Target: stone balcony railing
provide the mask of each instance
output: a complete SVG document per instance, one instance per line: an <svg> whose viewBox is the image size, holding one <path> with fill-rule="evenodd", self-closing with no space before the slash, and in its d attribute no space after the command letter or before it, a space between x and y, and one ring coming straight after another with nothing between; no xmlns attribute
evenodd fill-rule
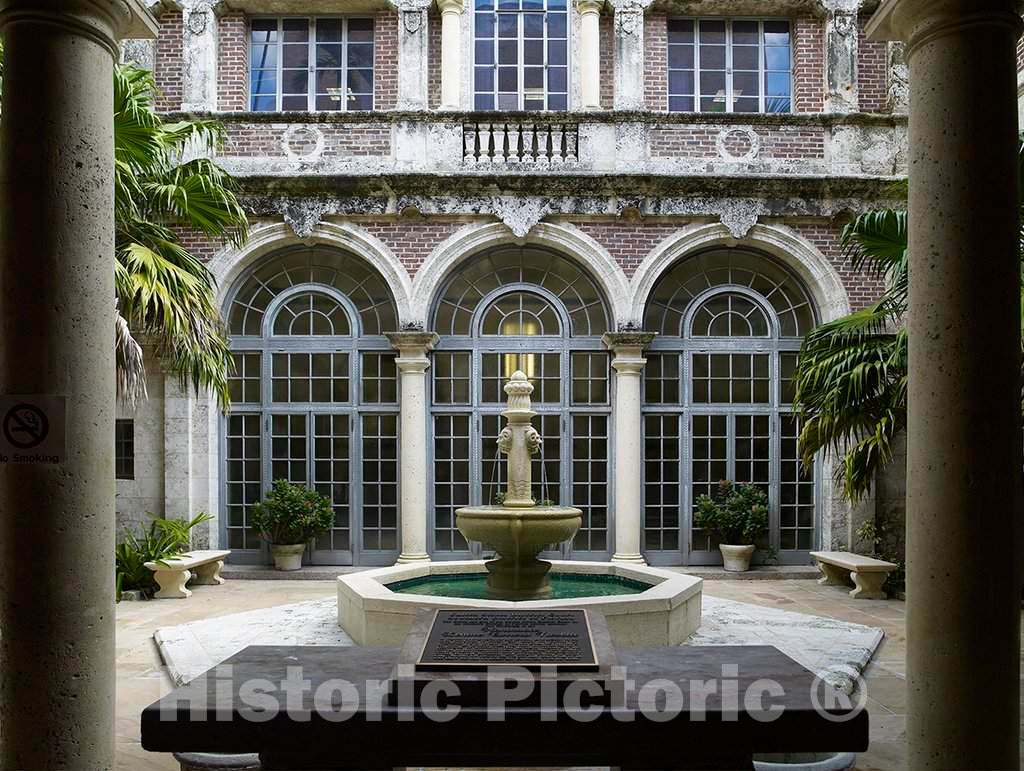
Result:
<svg viewBox="0 0 1024 771"><path fill-rule="evenodd" d="M515 113L383 112L379 113L214 113L226 126L227 139L217 158L230 172L240 177L360 177L414 175L530 177L534 176L751 177L854 178L889 179L906 174L906 116L856 114L746 115L673 114L640 112Z"/></svg>

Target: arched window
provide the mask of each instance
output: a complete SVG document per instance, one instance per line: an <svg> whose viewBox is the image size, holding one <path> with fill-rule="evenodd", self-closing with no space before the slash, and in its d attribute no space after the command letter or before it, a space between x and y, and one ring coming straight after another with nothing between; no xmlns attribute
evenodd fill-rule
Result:
<svg viewBox="0 0 1024 771"><path fill-rule="evenodd" d="M710 493L722 478L763 486L770 498L770 545L777 550L781 562L803 563L816 538L815 476L800 465L797 448L798 422L792 411L792 378L802 338L813 326L817 315L808 293L788 270L766 255L746 249L715 249L680 260L664 274L653 289L645 311L645 329L659 333L648 352L644 375L645 495L644 547L652 562L679 562L701 564L719 562L717 544L692 524L692 509L697 496Z"/></svg>
<svg viewBox="0 0 1024 771"><path fill-rule="evenodd" d="M230 379L232 407L223 424L223 535L235 561L264 562L267 555L249 520L250 507L262 498L274 480L282 478L314 488L332 500L336 526L311 547L307 560L319 564L389 564L398 553L397 466L398 397L395 356L382 332L397 329L397 311L384 280L355 255L328 247L293 247L272 254L243 276L232 293L227 316L235 370Z"/></svg>
<svg viewBox="0 0 1024 771"><path fill-rule="evenodd" d="M468 258L448 279L434 305L432 327L442 336L432 355L433 493L432 551L435 558L464 558L481 550L478 544L467 544L455 526L454 510L462 505L495 503L505 484L505 458L497 453L496 438L505 420L500 414L505 405L504 385L516 369L524 371L533 384L534 425L543 437L542 454L533 458L534 498L578 506L584 510L584 525L572 543L558 547L563 556L605 559L611 548L607 489L609 461L609 357L600 336L608 330L608 308L594 280L580 267L555 251L534 247L499 247Z"/></svg>

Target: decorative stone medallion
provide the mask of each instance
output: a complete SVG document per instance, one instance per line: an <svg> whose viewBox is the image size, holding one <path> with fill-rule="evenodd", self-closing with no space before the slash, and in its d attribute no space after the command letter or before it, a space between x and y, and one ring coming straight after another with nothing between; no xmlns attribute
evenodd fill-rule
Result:
<svg viewBox="0 0 1024 771"><path fill-rule="evenodd" d="M186 24L188 31L193 35L199 35L206 31L209 21L210 8L207 5L203 4L195 7L188 14L188 18Z"/></svg>
<svg viewBox="0 0 1024 771"><path fill-rule="evenodd" d="M321 130L317 126L298 124L291 124L285 130L282 136L281 147L286 157L290 160L311 162L319 159L323 152L325 143L325 139Z"/></svg>
<svg viewBox="0 0 1024 771"><path fill-rule="evenodd" d="M753 160L758 156L760 148L760 136L750 127L728 127L721 130L716 139L716 147L720 157L728 161L741 162L748 162Z"/></svg>

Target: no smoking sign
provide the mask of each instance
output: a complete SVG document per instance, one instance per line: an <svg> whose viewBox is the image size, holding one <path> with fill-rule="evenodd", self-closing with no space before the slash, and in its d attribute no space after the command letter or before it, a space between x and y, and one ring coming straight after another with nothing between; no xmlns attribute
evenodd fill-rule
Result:
<svg viewBox="0 0 1024 771"><path fill-rule="evenodd" d="M64 461L66 453L66 397L54 395L9 395L0 397L0 463L15 464L60 463Z"/></svg>

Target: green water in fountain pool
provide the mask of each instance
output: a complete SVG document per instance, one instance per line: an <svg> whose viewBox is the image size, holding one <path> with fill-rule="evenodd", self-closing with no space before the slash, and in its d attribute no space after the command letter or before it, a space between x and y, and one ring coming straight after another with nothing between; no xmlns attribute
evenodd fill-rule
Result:
<svg viewBox="0 0 1024 771"><path fill-rule="evenodd" d="M602 575L549 572L551 591L538 599L550 600L639 594L649 588L651 584L612 575ZM496 599L488 593L486 573L465 573L459 574L425 576L387 584L387 588L396 593L430 596L443 596L464 599ZM532 598L523 598L515 601L525 601Z"/></svg>

